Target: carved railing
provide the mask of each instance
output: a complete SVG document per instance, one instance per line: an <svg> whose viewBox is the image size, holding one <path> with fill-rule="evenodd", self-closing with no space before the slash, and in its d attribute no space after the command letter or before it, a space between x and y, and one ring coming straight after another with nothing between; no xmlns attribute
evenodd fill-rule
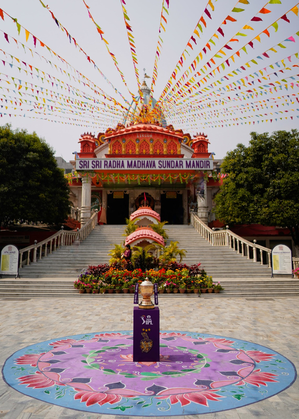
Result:
<svg viewBox="0 0 299 419"><path fill-rule="evenodd" d="M242 256L252 260L261 264L262 265L266 265L271 269L271 250L265 247L249 241L239 236L228 229L223 230L215 231L210 228L195 214L191 212L191 223L198 233L205 239L213 246L225 246L230 248L234 250Z"/></svg>
<svg viewBox="0 0 299 419"><path fill-rule="evenodd" d="M28 265L33 262L36 262L49 254L53 253L54 251L63 246L72 245L75 241L80 242L86 239L95 227L97 223L97 212L95 212L84 226L76 231L65 231L63 228L55 234L44 240L19 250L19 268L25 265Z"/></svg>
<svg viewBox="0 0 299 419"><path fill-rule="evenodd" d="M297 258L293 257L293 269L299 268L299 258Z"/></svg>

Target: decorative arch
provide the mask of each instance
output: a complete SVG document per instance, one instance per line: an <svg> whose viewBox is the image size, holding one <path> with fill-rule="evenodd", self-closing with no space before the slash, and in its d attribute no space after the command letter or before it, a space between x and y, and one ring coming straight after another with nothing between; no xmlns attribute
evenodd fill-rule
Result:
<svg viewBox="0 0 299 419"><path fill-rule="evenodd" d="M177 154L177 145L174 140L171 140L167 145L167 154Z"/></svg>
<svg viewBox="0 0 299 419"><path fill-rule="evenodd" d="M112 154L122 154L122 148L121 144L118 140L116 141L112 144Z"/></svg>
<svg viewBox="0 0 299 419"><path fill-rule="evenodd" d="M151 207L154 211L155 202L154 198L149 194L147 193L141 193L135 200L135 205L137 210L140 206L144 206L145 205ZM146 200L144 199L146 196Z"/></svg>
<svg viewBox="0 0 299 419"><path fill-rule="evenodd" d="M145 140L141 142L139 149L139 154L150 154L150 146L146 140Z"/></svg>
<svg viewBox="0 0 299 419"><path fill-rule="evenodd" d="M125 151L126 149L126 154L136 154L136 145L131 139L126 145Z"/></svg>
<svg viewBox="0 0 299 419"><path fill-rule="evenodd" d="M156 141L154 145L153 150L154 154L164 154L163 151L163 145L160 141Z"/></svg>

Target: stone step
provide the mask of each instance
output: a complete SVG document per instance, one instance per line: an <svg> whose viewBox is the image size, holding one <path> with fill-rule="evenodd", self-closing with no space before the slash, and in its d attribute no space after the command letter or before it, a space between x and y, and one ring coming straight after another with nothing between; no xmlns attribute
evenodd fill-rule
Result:
<svg viewBox="0 0 299 419"><path fill-rule="evenodd" d="M126 226L105 225L96 227L85 241L78 244L63 247L43 258L36 263L24 267L20 269L20 276L24 278L63 277L68 278L77 276L90 265L96 265L105 263L109 263L109 252L114 248L114 244L120 244L124 242L125 238L123 234ZM180 249L186 249L186 256L182 262L190 265L200 263L202 268L215 278L225 278L229 277L234 278L248 276L249 271L253 277L271 277L271 271L267 266L256 263L246 259L233 250L226 247L213 247L205 240L200 236L192 226L182 225L175 226L165 225L169 238L168 243L171 241L178 241Z"/></svg>
<svg viewBox="0 0 299 419"><path fill-rule="evenodd" d="M53 280L12 280L0 279L0 299L11 298L25 299L36 298L106 298L125 298L132 297L132 294L80 294L73 286L74 280L65 281ZM201 294L201 298L218 298L233 297L253 299L260 298L275 298L282 297L299 296L299 279L284 280L277 279L275 280L269 280L265 281L261 280L252 281L248 280L238 281L230 281L228 280L221 282L225 290L219 293L205 293ZM159 298L168 298L172 297L177 298L197 298L197 294L188 294L159 294Z"/></svg>

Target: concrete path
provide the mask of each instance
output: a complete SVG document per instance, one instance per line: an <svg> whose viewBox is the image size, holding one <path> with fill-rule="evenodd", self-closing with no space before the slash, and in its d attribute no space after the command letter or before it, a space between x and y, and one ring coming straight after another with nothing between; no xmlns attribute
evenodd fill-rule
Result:
<svg viewBox="0 0 299 419"><path fill-rule="evenodd" d="M264 299L242 298L210 299L198 298L160 299L161 329L167 330L190 331L207 333L251 341L270 348L280 353L293 362L298 370L299 366L299 309L298 298ZM16 351L26 346L51 339L84 333L132 329L133 300L116 296L112 299L32 299L28 300L8 299L0 299L0 362L1 368L7 358ZM15 391L0 379L0 419L67 419L71 418L94 419L124 419L130 416L121 416L90 414L59 407L33 399ZM206 419L249 419L253 418L266 419L299 419L299 381L297 380L291 387L269 399L241 408L212 414L184 416L185 419L198 419L202 416Z"/></svg>

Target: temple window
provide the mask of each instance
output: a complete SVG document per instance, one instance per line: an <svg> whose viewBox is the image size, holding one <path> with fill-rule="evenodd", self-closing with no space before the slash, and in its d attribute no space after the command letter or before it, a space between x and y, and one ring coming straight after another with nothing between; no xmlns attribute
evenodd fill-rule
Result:
<svg viewBox="0 0 299 419"><path fill-rule="evenodd" d="M84 144L83 147L83 152L86 153L90 152L90 145L88 144Z"/></svg>

